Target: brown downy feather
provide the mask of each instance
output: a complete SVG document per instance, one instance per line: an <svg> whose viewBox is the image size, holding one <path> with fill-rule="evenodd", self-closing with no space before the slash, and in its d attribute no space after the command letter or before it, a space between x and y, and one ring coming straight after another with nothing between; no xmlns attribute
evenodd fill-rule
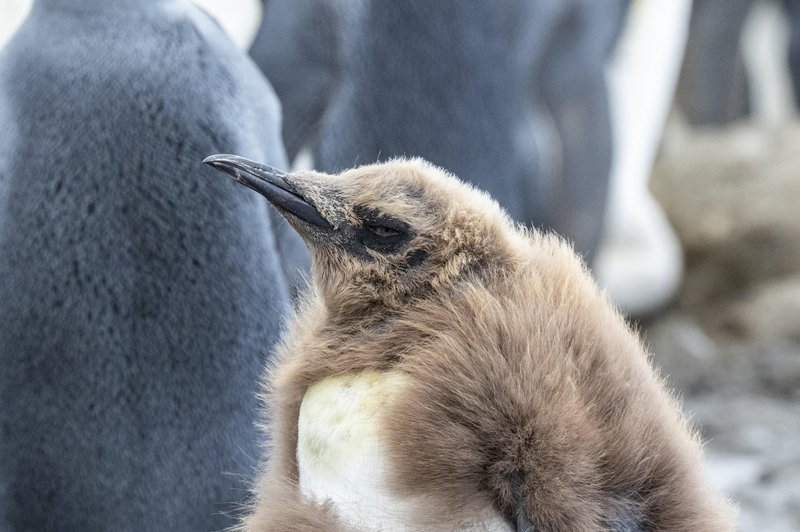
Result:
<svg viewBox="0 0 800 532"><path fill-rule="evenodd" d="M404 372L412 383L388 408L392 485L399 496L425 494L432 514L445 520L482 499L514 520L520 506L537 531L612 531L623 520L639 522L638 527L624 530L715 531L732 530L732 510L710 487L703 471L700 442L651 364L645 347L596 286L573 250L558 238L516 227L493 201L436 168L416 159L354 169L337 176L306 175L308 196L326 217L341 209L339 219L352 219L357 205L404 218L418 235L402 255L361 260L339 251L310 245L314 261L314 283L294 316L265 385L271 458L255 491L256 503L242 528L249 531L338 530L334 509L303 501L297 489L297 423L301 401L310 385L327 377L371 370ZM330 188L335 186L343 207L326 205ZM424 257L409 267L408 258Z"/></svg>

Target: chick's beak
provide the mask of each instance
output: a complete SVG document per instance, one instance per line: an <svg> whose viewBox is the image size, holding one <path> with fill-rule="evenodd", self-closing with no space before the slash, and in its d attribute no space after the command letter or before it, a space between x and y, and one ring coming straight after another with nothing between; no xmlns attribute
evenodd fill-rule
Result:
<svg viewBox="0 0 800 532"><path fill-rule="evenodd" d="M275 168L236 155L220 154L208 157L202 162L229 175L243 185L260 193L283 213L289 213L309 224L326 229L331 228L331 224L324 218L313 204L303 196L297 185L287 181L288 174Z"/></svg>

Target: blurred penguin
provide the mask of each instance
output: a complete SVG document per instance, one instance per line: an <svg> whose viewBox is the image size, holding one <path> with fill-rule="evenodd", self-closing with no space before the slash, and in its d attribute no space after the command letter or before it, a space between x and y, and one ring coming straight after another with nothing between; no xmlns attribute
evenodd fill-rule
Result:
<svg viewBox="0 0 800 532"><path fill-rule="evenodd" d="M693 126L720 126L745 117L750 113L749 90L741 48L741 35L748 16L756 0L694 0L684 62L676 95L678 103L684 115Z"/></svg>
<svg viewBox="0 0 800 532"><path fill-rule="evenodd" d="M322 119L338 87L341 75L341 9L335 0L269 0L265 5L262 23L249 52L251 56L271 82L282 104L283 112L283 137L289 160L293 161L301 149L309 144L317 135Z"/></svg>
<svg viewBox="0 0 800 532"><path fill-rule="evenodd" d="M255 509L242 528L249 531L554 531L732 531L730 510L705 479L699 443L651 365L640 341L598 289L571 248L556 237L521 229L488 197L422 160L400 160L362 167L333 176L316 173L286 174L237 156L219 155L205 161L267 197L307 241L313 260L313 286L284 339L268 386L272 456L256 493Z"/></svg>
<svg viewBox="0 0 800 532"><path fill-rule="evenodd" d="M341 58L339 86L324 117L315 151L317 169L335 171L357 164L403 155L424 157L490 192L519 222L554 229L574 241L578 250L591 260L599 239L605 203L612 148L604 69L624 17L628 0L549 0L497 2L417 1L412 2L340 0Z"/></svg>
<svg viewBox="0 0 800 532"><path fill-rule="evenodd" d="M0 54L0 363L0 530L177 531L218 530L232 523L230 512L241 502L256 454L256 381L288 304L287 280L305 260L301 241L273 224L265 201L213 179L199 161L210 152L236 149L279 165L287 164L280 137L280 104L254 65L235 47L213 20L185 0L37 0L28 18Z"/></svg>
<svg viewBox="0 0 800 532"><path fill-rule="evenodd" d="M609 71L609 82L614 124L615 155L612 166L611 188L603 238L593 269L599 284L605 289L622 312L635 318L648 317L663 309L678 291L682 279L683 261L681 245L666 216L649 190L648 183L661 141L667 116L671 107L684 52L692 4L691 0L638 0L629 17Z"/></svg>

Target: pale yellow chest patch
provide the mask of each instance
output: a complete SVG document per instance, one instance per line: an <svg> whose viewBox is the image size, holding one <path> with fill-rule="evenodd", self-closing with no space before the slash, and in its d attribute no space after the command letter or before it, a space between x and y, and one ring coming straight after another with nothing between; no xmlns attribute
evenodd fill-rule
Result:
<svg viewBox="0 0 800 532"><path fill-rule="evenodd" d="M412 497L398 497L390 487L391 456L387 452L385 431L391 422L390 409L409 386L412 379L401 372L365 372L328 378L310 387L302 401L299 415L297 457L300 489L304 496L320 502L330 502L344 522L355 529L366 532L388 531L397 532L443 531L458 530L462 532L507 532L511 530L508 523L489 507L475 508L457 524L439 523L431 524L424 503L426 498L424 494Z"/></svg>
<svg viewBox="0 0 800 532"><path fill-rule="evenodd" d="M409 383L408 377L398 372L364 372L357 374L332 377L315 384L309 388L302 402L298 424L298 456L307 468L312 468L317 475L336 474L344 468L362 462L365 456L373 454L381 443L381 434L384 426L384 415L389 404Z"/></svg>

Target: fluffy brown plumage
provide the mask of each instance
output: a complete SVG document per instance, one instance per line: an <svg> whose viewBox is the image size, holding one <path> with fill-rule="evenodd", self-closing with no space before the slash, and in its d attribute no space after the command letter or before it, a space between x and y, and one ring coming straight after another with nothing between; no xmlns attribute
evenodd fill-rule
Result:
<svg viewBox="0 0 800 532"><path fill-rule="evenodd" d="M324 231L281 209L307 241L313 257L313 283L290 325L266 383L270 458L255 492L255 505L242 527L249 532L347 530L336 518L336 508L302 497L298 488L298 415L308 387L332 376L357 374L365 371L400 372L409 382L384 407L391 488L399 498L422 496L426 523L434 530L449 530L468 509L489 504L513 523L519 511L540 531L654 530L703 531L731 530L733 512L709 486L701 462L701 445L651 365L645 348L594 283L570 247L556 237L516 227L492 199L421 160L398 160L385 164L365 166L333 176L314 173L284 176L290 187L331 224ZM377 250L369 233L382 223L397 228L397 221L405 223L406 240Z"/></svg>

